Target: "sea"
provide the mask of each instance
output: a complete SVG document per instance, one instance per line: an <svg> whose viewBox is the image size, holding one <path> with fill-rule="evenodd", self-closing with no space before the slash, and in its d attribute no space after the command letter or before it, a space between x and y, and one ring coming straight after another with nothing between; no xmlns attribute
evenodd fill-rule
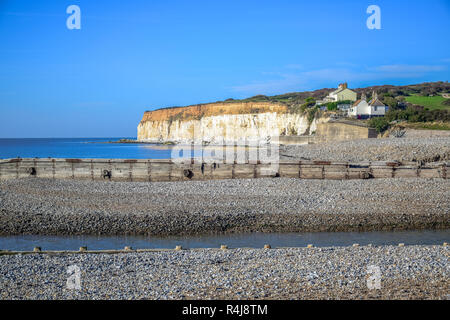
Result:
<svg viewBox="0 0 450 320"><path fill-rule="evenodd" d="M136 138L130 137L119 137L115 138L0 138L0 159L17 158L83 158L106 158L129 159L167 159L171 158L173 146L160 144L124 143L110 143L125 139L136 140Z"/></svg>

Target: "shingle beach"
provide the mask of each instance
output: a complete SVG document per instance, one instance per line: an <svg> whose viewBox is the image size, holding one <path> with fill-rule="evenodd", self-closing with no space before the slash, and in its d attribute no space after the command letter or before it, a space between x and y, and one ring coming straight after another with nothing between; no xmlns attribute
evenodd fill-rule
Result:
<svg viewBox="0 0 450 320"><path fill-rule="evenodd" d="M448 299L450 284L449 276L448 247L438 246L407 246L304 248L268 249L210 249L112 254L70 254L60 255L36 254L0 256L0 299L7 299ZM81 290L67 289L67 267L75 265L80 269ZM380 289L374 286L368 287L367 281L373 274L369 272L374 266L380 270Z"/></svg>

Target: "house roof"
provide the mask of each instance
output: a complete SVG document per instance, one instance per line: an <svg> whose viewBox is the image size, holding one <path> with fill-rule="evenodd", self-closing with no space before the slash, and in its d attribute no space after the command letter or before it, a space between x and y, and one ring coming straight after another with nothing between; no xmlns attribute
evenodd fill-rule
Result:
<svg viewBox="0 0 450 320"><path fill-rule="evenodd" d="M338 88L338 89L330 93L329 96L335 94L336 94L344 90L343 88Z"/></svg>
<svg viewBox="0 0 450 320"><path fill-rule="evenodd" d="M341 92L347 90L351 92L355 92L353 90L346 88L340 88L332 92L327 96L329 96L340 93Z"/></svg>
<svg viewBox="0 0 450 320"><path fill-rule="evenodd" d="M362 100L360 99L356 101L355 101L353 105L353 106L357 106Z"/></svg>
<svg viewBox="0 0 450 320"><path fill-rule="evenodd" d="M370 106L385 106L380 100L376 99L372 99L369 103Z"/></svg>

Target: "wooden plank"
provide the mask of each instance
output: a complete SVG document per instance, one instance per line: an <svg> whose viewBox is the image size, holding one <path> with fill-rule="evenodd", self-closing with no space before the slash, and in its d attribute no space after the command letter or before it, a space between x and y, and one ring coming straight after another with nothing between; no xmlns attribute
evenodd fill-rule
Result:
<svg viewBox="0 0 450 320"><path fill-rule="evenodd" d="M440 172L438 168L421 168L419 171L419 176L422 178L440 178Z"/></svg>
<svg viewBox="0 0 450 320"><path fill-rule="evenodd" d="M261 164L257 166L257 176L258 178L262 178L275 177L277 174L279 170L279 166L278 166L274 164Z"/></svg>
<svg viewBox="0 0 450 320"><path fill-rule="evenodd" d="M338 171L330 170L326 170L326 168L325 167L324 174L325 179L338 180L342 180L347 179L348 175L346 170Z"/></svg>
<svg viewBox="0 0 450 320"><path fill-rule="evenodd" d="M253 165L249 164L235 164L234 167L234 178L238 179L242 179L253 178L254 174L254 170Z"/></svg>
<svg viewBox="0 0 450 320"><path fill-rule="evenodd" d="M372 167L371 169L371 173L374 178L392 178L393 176L393 169L391 168L376 167Z"/></svg>
<svg viewBox="0 0 450 320"><path fill-rule="evenodd" d="M233 166L232 164L218 163L217 163L215 168L213 168L212 177L214 179L232 179L232 174Z"/></svg>
<svg viewBox="0 0 450 320"><path fill-rule="evenodd" d="M280 177L297 178L299 177L299 170L300 168L299 164L289 164L291 165L284 164L280 164L279 167L279 173Z"/></svg>
<svg viewBox="0 0 450 320"><path fill-rule="evenodd" d="M131 181L135 181L139 182L148 181L148 166L147 162L143 162L139 161L140 162L130 163L132 165L131 176Z"/></svg>
<svg viewBox="0 0 450 320"><path fill-rule="evenodd" d="M366 179L370 177L370 170L367 168L348 168L347 175L348 179Z"/></svg>
<svg viewBox="0 0 450 320"><path fill-rule="evenodd" d="M300 178L305 179L322 179L323 177L323 170L322 168L314 167L303 167L303 165L302 164L301 169Z"/></svg>
<svg viewBox="0 0 450 320"><path fill-rule="evenodd" d="M393 177L398 178L409 178L418 177L418 169L416 168L400 167L395 169L393 173Z"/></svg>
<svg viewBox="0 0 450 320"><path fill-rule="evenodd" d="M45 161L39 162L39 166L38 175L39 177L43 177L61 179L71 179L73 175L72 168L72 163L60 159L56 159L52 162Z"/></svg>
<svg viewBox="0 0 450 320"><path fill-rule="evenodd" d="M163 162L153 162L152 160L151 165L151 181L170 181L170 177L172 164L171 163Z"/></svg>

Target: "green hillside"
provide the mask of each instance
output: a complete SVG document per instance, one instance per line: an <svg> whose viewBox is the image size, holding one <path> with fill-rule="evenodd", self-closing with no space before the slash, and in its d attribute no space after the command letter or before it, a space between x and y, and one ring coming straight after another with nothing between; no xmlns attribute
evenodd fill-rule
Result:
<svg viewBox="0 0 450 320"><path fill-rule="evenodd" d="M423 106L428 108L431 110L441 110L450 109L450 105L444 105L443 102L447 100L441 96L425 96L414 95L406 97L405 96L405 100L410 103L417 105Z"/></svg>

